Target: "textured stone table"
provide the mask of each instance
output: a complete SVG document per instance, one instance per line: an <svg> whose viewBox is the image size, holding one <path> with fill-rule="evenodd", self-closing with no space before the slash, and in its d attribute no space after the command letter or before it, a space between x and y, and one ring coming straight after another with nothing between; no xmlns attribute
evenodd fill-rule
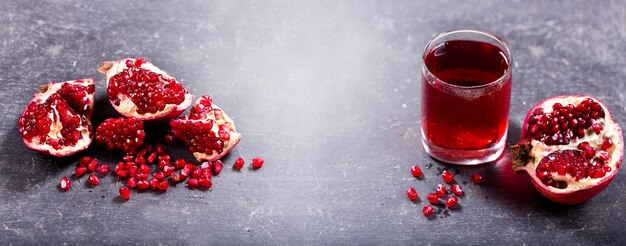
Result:
<svg viewBox="0 0 626 246"><path fill-rule="evenodd" d="M0 244L240 244L480 244L626 244L626 209L626 171L621 171L610 186L596 198L579 206L558 206L539 196L524 175L513 175L505 156L495 164L466 168L453 167L461 184L474 172L482 172L487 180L482 186L465 185L466 196L459 201L462 208L428 221L420 214L424 199L416 205L407 200L403 191L409 186L415 187L422 198L440 181L436 169L446 166L429 159L420 145L420 55L427 41L435 34L453 28L487 29L502 37L510 46L515 60L509 143L517 142L523 117L531 105L551 95L587 93L607 102L618 122L625 123L626 33L626 1L566 1L483 1L467 3L460 1L278 1L179 1L165 2L141 1L73 2L57 1L9 0L0 6L0 117ZM266 164L260 171L225 169L208 192L173 187L165 194L136 194L125 204L116 199L120 183L111 177L104 178L101 185L92 189L84 187L85 177L75 182L71 191L63 193L56 188L61 177L70 175L79 156L62 159L43 156L24 148L17 130L17 119L39 84L94 76L97 86L95 124L117 115L106 99L104 77L95 71L100 61L142 55L177 78L195 95L208 94L235 119L244 139L224 160L229 168L237 156L266 158ZM121 155L102 153L94 145L86 153L112 164ZM409 167L416 162L424 168L426 178L418 181L410 176ZM173 156L191 158L182 146L173 147ZM152 126L157 132L164 126ZM423 166L433 162L432 169Z"/></svg>

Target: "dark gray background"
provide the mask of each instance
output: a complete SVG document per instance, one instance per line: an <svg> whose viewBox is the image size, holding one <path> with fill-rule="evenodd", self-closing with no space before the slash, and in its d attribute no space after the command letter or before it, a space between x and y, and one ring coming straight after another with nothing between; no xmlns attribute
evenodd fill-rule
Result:
<svg viewBox="0 0 626 246"><path fill-rule="evenodd" d="M404 189L413 185L423 199L440 180L434 167L443 167L426 156L419 141L420 55L427 41L437 33L456 28L486 29L502 37L512 49L514 65L509 143L517 143L524 114L535 103L551 95L587 93L603 100L612 110L618 123L625 121L626 35L626 2L614 1L437 1L203 1L72 1L3 1L0 5L0 116L0 244L82 244L90 242L101 244L342 244L626 244L625 171L620 172L610 186L596 198L579 206L558 206L539 196L524 175L513 175L506 156L497 163L470 168L456 168L458 182L465 182L474 170L483 173L487 180L482 186L464 185L466 196L460 200L462 209L429 221L420 214L426 199L414 205L405 198ZM225 160L228 168L238 155L248 160L262 155L267 163L260 171L225 169L209 192L191 191L180 185L163 194L136 194L125 204L116 199L119 182L111 177L104 178L101 185L92 189L84 188L85 177L74 183L71 191L62 193L56 188L61 177L71 175L78 156L61 160L40 155L25 148L17 131L17 119L39 84L94 76L97 84L97 101L94 125L117 114L104 97L105 79L95 69L101 61L141 55L176 77L195 95L209 94L234 119L244 138ZM101 152L94 146L86 152L112 164L120 155ZM422 166L427 178L418 181L410 176L409 167L416 163ZM173 157L191 157L180 145L173 150ZM429 161L436 164L432 169L423 168Z"/></svg>

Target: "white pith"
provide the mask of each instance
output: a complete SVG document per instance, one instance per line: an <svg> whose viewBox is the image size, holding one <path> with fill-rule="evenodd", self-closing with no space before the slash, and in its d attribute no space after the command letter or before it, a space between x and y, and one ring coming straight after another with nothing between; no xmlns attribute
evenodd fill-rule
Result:
<svg viewBox="0 0 626 246"><path fill-rule="evenodd" d="M552 192L557 193L564 193L573 190L578 190L596 185L611 177L613 173L617 171L617 163L620 162L623 154L623 143L620 141L621 133L619 125L613 120L607 107L601 102L594 98L590 98L601 105L605 113L605 117L594 120L594 124L597 123L603 124L603 130L597 135L591 128L587 129L583 138L573 140L567 145L547 145L531 137L530 136L532 149L529 154L534 160L532 164L525 167L529 173L535 174L536 167L541 163L541 158L545 156L549 153L567 150L576 150L579 143L584 142L588 142L591 147L598 150L604 141L604 137L610 138L613 142L613 146L606 151L609 153L609 159L605 164L613 169L603 177L599 178L593 178L589 177L581 179L578 181L568 173L564 175L559 175L553 172L552 176L555 181L564 181L568 184L566 189L561 189L551 186L543 185ZM557 97L544 101L541 106L544 114L552 112L552 105L558 102L563 105L572 104L577 105L588 97L570 97ZM537 179L535 175L530 175Z"/></svg>
<svg viewBox="0 0 626 246"><path fill-rule="evenodd" d="M162 115L166 115L173 111L179 109L183 110L190 106L193 98L193 97L190 93L185 94L185 100L180 105L172 104L166 104L164 109L155 113L151 113L147 112L143 114L139 114L137 111L137 107L133 101L125 94L118 93L117 98L121 99L119 105L111 104L116 108L118 112L124 112L124 115L128 117L149 119L158 117ZM137 59L123 59L115 62L111 62L111 67L105 71L107 82L107 88L110 78L121 72L128 67L124 63L128 60L134 61ZM146 62L139 67L159 74L160 74L167 78L173 78L164 71L155 66L149 62Z"/></svg>
<svg viewBox="0 0 626 246"><path fill-rule="evenodd" d="M24 140L26 145L36 150L49 153L55 156L66 156L80 150L85 149L89 146L92 140L89 135L90 135L88 128L79 125L77 129L81 134L82 138L78 140L74 146L67 146L58 150L43 142L39 136L35 136L29 141ZM32 102L39 104L45 103L48 98L59 91L64 83L85 86L93 85L93 79L83 79L81 80L76 80L59 83L54 82L49 83L46 91L36 94L33 99ZM60 131L64 128L60 121L61 118L56 109L56 105L51 105L52 112L48 113L48 117L51 121L50 130L47 135L50 139L59 139L63 138ZM90 103L89 107L93 108L93 94L87 94ZM68 148L72 149L68 153Z"/></svg>

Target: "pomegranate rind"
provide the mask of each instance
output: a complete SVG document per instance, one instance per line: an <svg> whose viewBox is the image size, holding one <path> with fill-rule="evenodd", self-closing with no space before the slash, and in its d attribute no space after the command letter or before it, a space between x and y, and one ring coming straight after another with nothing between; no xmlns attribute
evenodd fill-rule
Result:
<svg viewBox="0 0 626 246"><path fill-rule="evenodd" d="M192 103L194 96L187 91L183 102L179 104L167 104L164 109L155 113L150 113L138 114L136 106L129 97L121 93L116 97L120 99L120 104L116 105L111 99L110 102L114 109L122 115L128 118L134 118L153 123L158 122L164 122L177 117L185 111ZM136 58L127 58L116 61L103 61L98 69L98 71L105 74L107 81L107 88L111 78L122 71L127 68L126 61L130 60L135 62ZM167 78L174 78L163 71L149 62L144 62L140 67L162 75Z"/></svg>
<svg viewBox="0 0 626 246"><path fill-rule="evenodd" d="M600 100L594 97L585 95L573 95L571 96L557 96L549 98L533 106L528 112L525 118L520 141L517 145L511 147L513 158L512 166L516 172L524 172L528 173L534 186L542 195L551 200L558 203L570 205L580 204L596 196L612 182L620 167L623 159L624 147L622 130L618 123L613 119L612 114L606 105ZM535 171L543 156L549 153L569 149L575 149L580 142L589 142L593 146L597 146L602 144L603 139L593 138L591 134L587 134L581 139L572 140L568 145L547 145L537 140L533 139L529 133L528 124L529 120L533 115L534 110L538 108L543 108L544 112L550 112L553 104L558 102L564 105L571 103L576 105L587 98L589 98L600 104L605 112L605 117L603 118L604 128L601 135L613 139L613 145L608 151L611 159L605 164L609 166L613 169L603 177L599 178L586 178L579 181L566 180L568 183L568 188L562 189L546 185L536 176Z"/></svg>
<svg viewBox="0 0 626 246"><path fill-rule="evenodd" d="M212 132L217 133L220 125L228 124L230 127L228 132L230 136L229 140L223 142L224 146L221 153L213 150L211 153L195 152L191 152L198 161L208 161L212 162L218 160L224 156L238 144L241 138L241 134L237 132L235 124L233 120L219 107L211 102L211 106L212 110L208 113L206 112L199 113L198 115L202 115L202 118L196 119L189 119L189 117L184 117L180 119L172 120L175 122L182 122L180 123L198 121L206 123L206 122L213 121L214 123L211 129ZM209 96L202 96L192 107L192 112L190 112L190 116L193 112L193 108L199 107L202 101L211 100ZM221 117L216 118L214 112L218 110L221 111Z"/></svg>
<svg viewBox="0 0 626 246"><path fill-rule="evenodd" d="M24 137L22 132L20 132L23 141L27 148L49 155L59 157L64 157L73 155L88 148L92 141L94 136L93 129L91 125L90 118L93 113L94 103L94 91L87 91L86 96L86 104L81 106L83 106L87 114L83 115L77 112L74 113L83 117L87 124L86 128L81 126L79 131L82 137L74 146L66 146L60 149L56 149L45 143L44 144L38 136L28 140ZM92 78L88 78L59 82L51 82L40 87L37 93L33 95L33 99L29 103L23 111L18 120L18 123L24 117L28 110L28 106L32 103L41 104L45 102L51 96L59 91L64 84L78 85L86 87L95 87L94 82ZM54 127L54 133L49 133L54 135L54 137L61 137L60 133L62 126L58 119L55 121L53 115L48 115L54 121L50 126L52 132Z"/></svg>

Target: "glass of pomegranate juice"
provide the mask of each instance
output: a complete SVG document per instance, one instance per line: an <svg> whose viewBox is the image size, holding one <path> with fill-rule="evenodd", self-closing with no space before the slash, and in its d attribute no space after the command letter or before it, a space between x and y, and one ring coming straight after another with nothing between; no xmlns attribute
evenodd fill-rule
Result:
<svg viewBox="0 0 626 246"><path fill-rule="evenodd" d="M455 30L437 35L427 44L423 56L422 76L421 127L423 147L433 158L450 163L469 165L488 162L497 159L504 150L507 134L512 74L511 57L508 47L501 39L491 33L473 30Z"/></svg>

